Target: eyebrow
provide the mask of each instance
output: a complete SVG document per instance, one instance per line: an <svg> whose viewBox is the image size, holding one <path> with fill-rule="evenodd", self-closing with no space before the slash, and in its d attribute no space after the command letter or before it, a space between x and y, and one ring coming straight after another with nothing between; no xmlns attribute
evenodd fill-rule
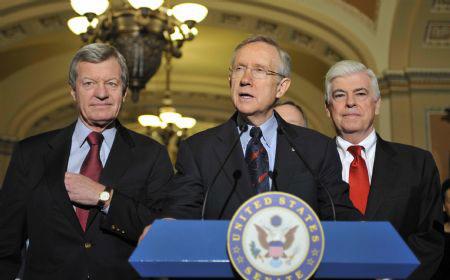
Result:
<svg viewBox="0 0 450 280"><path fill-rule="evenodd" d="M254 67L258 67L267 69L271 67L270 66L264 65L258 63L258 64L251 65Z"/></svg>
<svg viewBox="0 0 450 280"><path fill-rule="evenodd" d="M346 93L346 91L342 89L335 89L337 90L333 90L332 93L333 94L337 93L338 92Z"/></svg>
<svg viewBox="0 0 450 280"><path fill-rule="evenodd" d="M358 88L353 90L353 92L363 91L368 92L369 92L366 88L362 87L363 88Z"/></svg>
<svg viewBox="0 0 450 280"><path fill-rule="evenodd" d="M359 88L357 88L352 90L352 92L357 92L362 91L369 92L368 89L367 89L363 87ZM342 89L337 89L333 91L332 90L332 94L334 94L338 92L346 93L348 92Z"/></svg>
<svg viewBox="0 0 450 280"><path fill-rule="evenodd" d="M94 78L89 77L85 76L87 77L80 77L80 80L89 80L98 82L99 81ZM104 80L102 80L106 82L115 80L116 81L121 81L121 79L116 77L113 77L109 78Z"/></svg>

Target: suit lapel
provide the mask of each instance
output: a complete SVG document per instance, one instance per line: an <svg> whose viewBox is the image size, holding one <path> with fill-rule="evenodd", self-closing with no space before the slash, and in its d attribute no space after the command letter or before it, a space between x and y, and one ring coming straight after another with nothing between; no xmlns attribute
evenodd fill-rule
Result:
<svg viewBox="0 0 450 280"><path fill-rule="evenodd" d="M276 174L275 178L272 178L272 190L277 190L285 192L294 193L293 190L289 190L289 186L294 174L296 170L299 170L300 166L298 166L298 158L293 149L289 144L285 136L281 133L277 133L276 157L275 162L274 169Z"/></svg>
<svg viewBox="0 0 450 280"><path fill-rule="evenodd" d="M231 192L233 189L236 183L236 192L242 202L255 195L256 191L251 188L250 180L242 149L241 143L238 139L239 136L237 128L236 119L237 114L235 114L223 127L217 134L216 143L213 148L214 151L219 163L223 163L227 154L231 149L236 140L238 141L230 157L224 166L223 171L228 179Z"/></svg>
<svg viewBox="0 0 450 280"><path fill-rule="evenodd" d="M277 139L276 156L274 168L276 172L276 178L272 182L272 190L277 190L293 194L299 194L299 187L291 184L296 175L301 172L303 164L299 162L299 158L294 149L289 143L284 133L280 133L280 127L283 127L283 131L288 134L289 138L296 142L296 147L298 148L304 146L299 141L300 139L296 131L291 128L275 111L274 113L279 127L277 135Z"/></svg>
<svg viewBox="0 0 450 280"><path fill-rule="evenodd" d="M386 142L377 135L377 143L373 170L371 184L368 201L367 207L365 215L367 219L371 219L375 216L377 211L381 205L382 200L386 193L388 193L396 177L398 168L398 164L395 160L395 152L390 148L389 143Z"/></svg>
<svg viewBox="0 0 450 280"><path fill-rule="evenodd" d="M116 188L118 187L117 183L124 173L129 167L132 162L133 156L133 152L132 148L134 144L127 130L116 120L116 126L117 130L116 135L107 160L101 174L99 181L102 185ZM95 218L99 211L98 207L93 207L90 211L87 224L87 228L89 227Z"/></svg>
<svg viewBox="0 0 450 280"><path fill-rule="evenodd" d="M49 142L49 151L46 155L44 160L45 162L45 178L50 192L54 200L61 210L63 214L67 217L69 221L80 234L83 234L81 226L76 215L72 204L67 193L64 182L64 178L67 167L70 152L72 135L74 130L75 123L65 128L53 138Z"/></svg>

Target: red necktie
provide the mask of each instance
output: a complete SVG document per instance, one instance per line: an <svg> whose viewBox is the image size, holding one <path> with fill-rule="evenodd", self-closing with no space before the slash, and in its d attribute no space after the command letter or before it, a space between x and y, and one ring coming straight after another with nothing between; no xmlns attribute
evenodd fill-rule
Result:
<svg viewBox="0 0 450 280"><path fill-rule="evenodd" d="M98 181L103 167L100 158L100 150L103 139L102 134L97 132L92 132L87 136L86 141L90 144L90 149L82 165L80 170L80 174L86 176L95 181ZM85 231L89 214L89 208L82 208L76 207L76 214L82 227L83 231Z"/></svg>
<svg viewBox="0 0 450 280"><path fill-rule="evenodd" d="M354 205L361 213L365 214L365 213L370 186L367 167L365 161L361 156L361 150L364 148L361 146L351 146L347 149L353 156L354 158L350 165L349 176L350 198Z"/></svg>

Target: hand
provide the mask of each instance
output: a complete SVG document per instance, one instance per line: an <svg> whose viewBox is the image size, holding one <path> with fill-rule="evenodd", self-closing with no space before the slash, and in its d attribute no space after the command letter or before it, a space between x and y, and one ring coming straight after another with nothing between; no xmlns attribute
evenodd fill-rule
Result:
<svg viewBox="0 0 450 280"><path fill-rule="evenodd" d="M151 227L151 223L150 225L146 226L143 231L139 238L138 243L140 243L144 238L148 232Z"/></svg>
<svg viewBox="0 0 450 280"><path fill-rule="evenodd" d="M64 180L65 186L71 201L77 203L84 205L89 205L94 206L98 204L99 196L101 192L105 189L105 186L83 175L78 174L69 172L66 172Z"/></svg>

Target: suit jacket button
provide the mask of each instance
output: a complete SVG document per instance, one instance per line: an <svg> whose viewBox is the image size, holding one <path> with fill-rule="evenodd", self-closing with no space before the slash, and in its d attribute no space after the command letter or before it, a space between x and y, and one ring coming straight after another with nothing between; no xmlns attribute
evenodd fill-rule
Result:
<svg viewBox="0 0 450 280"><path fill-rule="evenodd" d="M92 247L92 243L88 242L84 243L85 250L86 249L90 249Z"/></svg>
<svg viewBox="0 0 450 280"><path fill-rule="evenodd" d="M113 229L116 229L116 227L117 226L113 225L112 224L111 229L115 230Z"/></svg>

